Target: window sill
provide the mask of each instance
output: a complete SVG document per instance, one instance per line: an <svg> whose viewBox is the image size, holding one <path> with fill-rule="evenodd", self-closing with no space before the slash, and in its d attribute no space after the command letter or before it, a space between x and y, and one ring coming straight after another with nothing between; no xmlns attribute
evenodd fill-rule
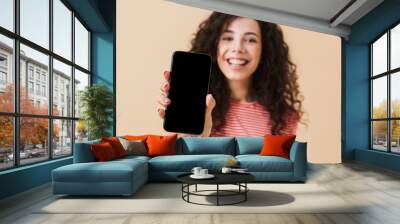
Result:
<svg viewBox="0 0 400 224"><path fill-rule="evenodd" d="M357 161L364 162L368 164L376 166L394 171L400 172L400 154L390 153L382 151L375 150L363 149L357 148L359 149L355 149L355 160Z"/></svg>
<svg viewBox="0 0 400 224"><path fill-rule="evenodd" d="M2 175L11 174L9 173L19 172L25 170L31 169L37 167L44 166L42 165L47 165L55 163L60 162L71 159L74 157L72 156L67 156L69 157L65 157L57 159L56 159L40 162L34 164L26 165L20 167L12 168L2 171L0 171L0 176Z"/></svg>

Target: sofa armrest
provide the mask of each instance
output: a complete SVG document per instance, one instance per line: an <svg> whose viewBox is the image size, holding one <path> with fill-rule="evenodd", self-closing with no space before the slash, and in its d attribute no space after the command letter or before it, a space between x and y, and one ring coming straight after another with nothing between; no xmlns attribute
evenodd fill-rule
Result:
<svg viewBox="0 0 400 224"><path fill-rule="evenodd" d="M96 141L91 141L79 143L75 143L74 145L73 162L74 163L78 163L95 162L96 160L91 150L91 146L92 144L96 144L100 142L99 140L94 140Z"/></svg>
<svg viewBox="0 0 400 224"><path fill-rule="evenodd" d="M295 141L292 145L291 147L290 154L290 159L293 163L294 169L293 174L295 182L296 181L304 181L306 180L307 166L307 144L308 143Z"/></svg>

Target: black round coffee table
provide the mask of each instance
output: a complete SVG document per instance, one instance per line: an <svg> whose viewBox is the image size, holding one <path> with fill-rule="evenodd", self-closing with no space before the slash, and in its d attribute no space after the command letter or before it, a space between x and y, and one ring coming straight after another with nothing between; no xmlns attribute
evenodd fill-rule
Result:
<svg viewBox="0 0 400 224"><path fill-rule="evenodd" d="M215 177L211 179L194 179L190 177L191 173L186 174L178 175L177 180L183 184L181 189L182 193L182 199L187 202L190 203L202 205L217 205L217 206L238 204L247 200L247 193L249 190L246 184L255 180L255 178L253 175L246 173L230 173L226 174L218 173L213 174ZM209 204L197 203L189 200L192 195L198 196L210 197L216 197L216 204ZM231 196L241 196L239 200L229 203L221 203L220 201L221 197L229 197ZM198 190L196 185L216 185L216 190ZM238 186L238 190L226 190L220 189L220 185L234 185ZM194 186L192 185L196 186L194 191L190 191L190 186ZM215 194L206 194L204 193L215 192Z"/></svg>

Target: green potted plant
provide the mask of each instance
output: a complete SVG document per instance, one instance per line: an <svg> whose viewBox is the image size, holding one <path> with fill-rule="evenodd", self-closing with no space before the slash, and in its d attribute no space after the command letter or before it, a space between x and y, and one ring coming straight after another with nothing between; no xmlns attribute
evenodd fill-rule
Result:
<svg viewBox="0 0 400 224"><path fill-rule="evenodd" d="M78 127L85 126L87 129L87 133L89 140L97 139L103 137L107 137L111 135L107 130L111 127L112 123L113 105L113 94L107 86L100 84L96 84L87 87L80 93L79 104L82 110L81 118L83 119L77 124L81 125Z"/></svg>

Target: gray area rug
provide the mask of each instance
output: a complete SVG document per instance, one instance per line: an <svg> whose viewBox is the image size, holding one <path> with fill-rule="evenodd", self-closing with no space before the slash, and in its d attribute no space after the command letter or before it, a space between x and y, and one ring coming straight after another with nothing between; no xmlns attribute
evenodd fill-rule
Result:
<svg viewBox="0 0 400 224"><path fill-rule="evenodd" d="M181 185L177 183L149 183L144 186L134 195L130 197L88 197L62 196L58 197L53 201L39 208L35 213L67 214L91 214L106 213L110 214L141 213L360 213L360 208L356 205L347 202L333 193L316 184L307 184L257 183L248 185L249 189L247 201L236 205L218 206L197 205L188 203L182 200L181 195ZM200 203L215 204L216 201L214 196L201 197L199 196L192 196L191 201ZM222 203L228 203L240 199L235 196L224 197ZM197 190L209 190L216 189L214 185L201 185ZM236 186L222 186L227 190L232 189Z"/></svg>

